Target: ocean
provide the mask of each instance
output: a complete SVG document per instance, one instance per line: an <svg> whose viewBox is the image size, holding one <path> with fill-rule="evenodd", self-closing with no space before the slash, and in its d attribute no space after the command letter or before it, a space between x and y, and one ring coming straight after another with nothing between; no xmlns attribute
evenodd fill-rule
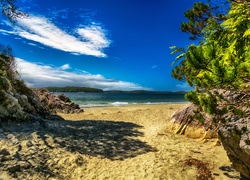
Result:
<svg viewBox="0 0 250 180"><path fill-rule="evenodd" d="M111 106L123 106L127 105L146 104L162 104L185 103L187 102L184 97L184 94L180 94L148 93L137 93L115 92L92 93L84 92L61 92L64 94L69 97L72 101L80 105L80 107L84 108L85 107L90 107ZM53 94L62 94L59 92L57 92Z"/></svg>

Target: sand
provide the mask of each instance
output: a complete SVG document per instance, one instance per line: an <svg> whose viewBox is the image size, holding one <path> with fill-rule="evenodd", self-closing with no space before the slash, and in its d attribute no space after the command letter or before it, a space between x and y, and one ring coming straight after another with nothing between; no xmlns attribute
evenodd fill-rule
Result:
<svg viewBox="0 0 250 180"><path fill-rule="evenodd" d="M222 146L215 146L216 140L189 139L181 135L177 135L166 131L168 122L173 112L185 105L182 104L166 104L162 105L150 105L111 107L85 108L85 113L75 114L58 114L67 120L59 122L47 122L47 128L43 129L34 129L32 131L13 133L18 140L20 145L16 147L2 137L0 140L0 147L5 148L14 156L18 151L19 159L14 163L19 164L21 160L21 171L15 172L10 175L3 169L8 165L0 163L0 178L5 180L9 178L42 179L106 180L187 180L195 180L199 174L198 169L194 166L188 166L187 162L191 160L206 164L211 173L212 177L217 180L228 180L239 179L239 173L233 169Z"/></svg>

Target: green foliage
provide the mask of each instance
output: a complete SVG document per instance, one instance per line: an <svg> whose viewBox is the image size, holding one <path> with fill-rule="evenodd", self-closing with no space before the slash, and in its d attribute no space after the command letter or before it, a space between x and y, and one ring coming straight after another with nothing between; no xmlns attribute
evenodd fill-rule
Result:
<svg viewBox="0 0 250 180"><path fill-rule="evenodd" d="M6 46L0 45L0 76L6 77L10 82L13 86L13 84L16 80L17 73L16 68L16 62L13 56L12 55L12 51L10 47L8 46ZM4 102L5 98L4 93L1 91L6 90L6 81L4 81L1 77L0 79L0 104L2 104Z"/></svg>
<svg viewBox="0 0 250 180"><path fill-rule="evenodd" d="M229 111L239 116L244 116L245 114L242 110L235 108L230 108L230 106L219 107L219 103L224 99L223 95L219 93L216 89L222 89L232 91L244 91L246 86L250 81L250 15L250 5L246 2L239 3L233 2L224 22L219 23L215 19L215 15L207 15L208 18L204 27L202 25L202 32L204 36L198 45L190 44L186 50L173 46L171 47L173 54L178 54L174 62L180 61L178 65L173 69L172 74L173 77L179 80L186 80L189 85L194 88L194 90L186 94L186 98L198 106L198 113L204 111L210 114L218 115L220 117L224 114ZM192 13L198 9L196 8L206 9L206 6L199 4L199 6L196 4L193 10L188 12L188 14ZM199 14L194 14L195 16L199 16Z"/></svg>
<svg viewBox="0 0 250 180"><path fill-rule="evenodd" d="M20 94L27 94L30 90L31 92L30 88L27 87L23 80L15 79L12 80L12 85L15 90Z"/></svg>
<svg viewBox="0 0 250 180"><path fill-rule="evenodd" d="M247 130L247 127L242 127L242 129L241 129L243 133L247 132L248 128Z"/></svg>
<svg viewBox="0 0 250 180"><path fill-rule="evenodd" d="M10 79L15 79L17 74L18 74L16 70L16 62L13 56L12 55L12 49L8 46L0 45L0 75L5 76Z"/></svg>
<svg viewBox="0 0 250 180"><path fill-rule="evenodd" d="M226 19L225 14L228 10L228 8L227 4L230 3L230 0L220 0L211 2L210 0L207 0L207 3L199 2L194 3L193 8L185 12L184 16L190 21L181 23L181 31L184 32L188 32L190 35L190 39L194 40L204 36L204 34L203 29L208 25L210 20L213 19L216 24L219 24Z"/></svg>
<svg viewBox="0 0 250 180"><path fill-rule="evenodd" d="M2 104L4 102L5 98L5 96L3 92L2 91L1 89L0 92L0 104Z"/></svg>

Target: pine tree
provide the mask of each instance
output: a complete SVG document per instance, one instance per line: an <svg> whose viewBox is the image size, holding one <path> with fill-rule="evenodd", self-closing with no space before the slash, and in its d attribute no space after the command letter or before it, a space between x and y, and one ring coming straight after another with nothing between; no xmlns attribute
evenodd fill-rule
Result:
<svg viewBox="0 0 250 180"><path fill-rule="evenodd" d="M243 92L248 90L250 79L250 6L248 2L244 1L245 2L232 2L228 13L225 17L225 21L218 23L217 19L213 16L209 17L206 22L207 24L202 30L203 37L198 45L190 44L187 49L179 48L175 46L171 47L173 54L180 53L176 58L174 64L180 61L178 65L176 65L172 72L173 77L179 80L186 80L189 85L194 88L194 90L186 94L186 98L198 106L197 116L202 122L203 120L200 112L206 112L215 116L214 122L221 122L225 120L221 117L229 111L239 115L245 115L242 110L237 108L239 102L236 100L231 100L223 96L223 92L227 91L234 92ZM247 101L240 105L249 106Z"/></svg>

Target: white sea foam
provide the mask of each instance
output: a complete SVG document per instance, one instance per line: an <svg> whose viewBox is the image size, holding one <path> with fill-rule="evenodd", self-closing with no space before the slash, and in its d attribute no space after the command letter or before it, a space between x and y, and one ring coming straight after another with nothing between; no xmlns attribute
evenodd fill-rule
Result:
<svg viewBox="0 0 250 180"><path fill-rule="evenodd" d="M110 104L114 105L112 106L116 106L127 105L130 103L126 102L114 102Z"/></svg>

